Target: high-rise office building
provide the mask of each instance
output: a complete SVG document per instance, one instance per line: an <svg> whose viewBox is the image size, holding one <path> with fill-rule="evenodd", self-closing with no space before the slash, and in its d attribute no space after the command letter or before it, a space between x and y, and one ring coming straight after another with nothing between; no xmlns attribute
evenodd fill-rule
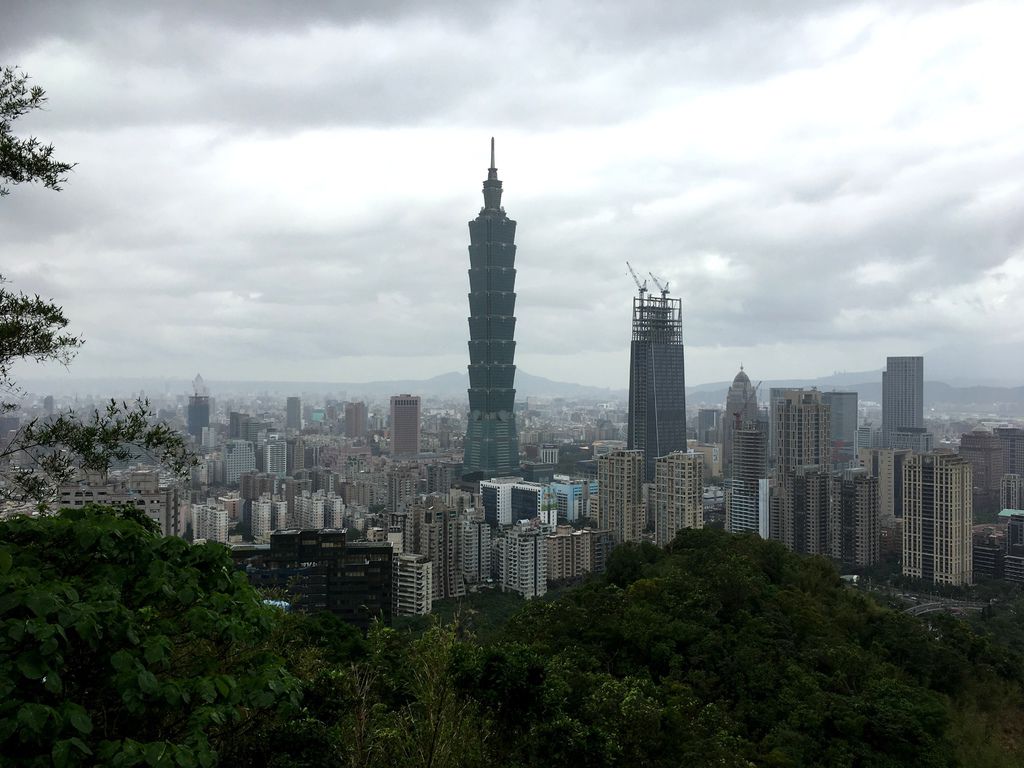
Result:
<svg viewBox="0 0 1024 768"><path fill-rule="evenodd" d="M726 529L732 533L754 532L765 538L769 537L768 514L769 499L768 495L767 434L759 421L749 421L738 430L732 431L733 461L732 472L725 491L726 515Z"/></svg>
<svg viewBox="0 0 1024 768"><path fill-rule="evenodd" d="M882 380L882 447L919 449L925 447L920 436L924 431L923 402L923 356L910 357L888 357Z"/></svg>
<svg viewBox="0 0 1024 768"><path fill-rule="evenodd" d="M345 436L349 438L360 438L365 436L367 432L368 415L366 402L349 402L345 404Z"/></svg>
<svg viewBox="0 0 1024 768"><path fill-rule="evenodd" d="M515 288L516 222L508 218L501 204L502 184L496 173L493 137L491 143L491 162L487 179L483 184L484 206L476 218L469 223L470 236L469 351L469 408L467 432L464 443L463 474L468 479L475 480L511 474L519 467L518 435L515 417Z"/></svg>
<svg viewBox="0 0 1024 768"><path fill-rule="evenodd" d="M654 482L656 458L677 451L687 451L684 354L680 299L669 298L667 290L662 290L659 297L651 295L642 287L633 301L629 380L629 401L627 435L628 449L642 451L644 456L644 481Z"/></svg>
<svg viewBox="0 0 1024 768"><path fill-rule="evenodd" d="M858 392L823 392L822 399L829 406L830 412L831 433L830 437L831 447L831 464L833 469L844 469L856 465L857 459L856 451L858 420Z"/></svg>
<svg viewBox="0 0 1024 768"><path fill-rule="evenodd" d="M643 499L644 469L644 452L639 450L613 451L598 458L598 528L610 531L615 544L640 540L645 518Z"/></svg>
<svg viewBox="0 0 1024 768"><path fill-rule="evenodd" d="M731 476L732 470L733 433L737 427L737 419L741 428L746 424L758 420L758 405L756 391L749 378L741 366L728 391L720 430L723 449L722 457L723 471L726 477Z"/></svg>
<svg viewBox="0 0 1024 768"><path fill-rule="evenodd" d="M391 426L391 450L392 456L416 456L420 450L420 397L406 394L392 396L390 400Z"/></svg>
<svg viewBox="0 0 1024 768"><path fill-rule="evenodd" d="M711 444L720 442L721 428L723 411L716 408L708 409L702 408L698 410L697 420L696 437L699 443Z"/></svg>
<svg viewBox="0 0 1024 768"><path fill-rule="evenodd" d="M513 525L522 520L532 520L541 517L544 522L553 525L556 521L558 510L557 500L548 485L526 481L517 476L511 477L495 478L480 482L481 505L483 508L484 518L489 524L504 526Z"/></svg>
<svg viewBox="0 0 1024 768"><path fill-rule="evenodd" d="M286 429L293 430L302 430L302 409L301 398L296 396L287 397L286 404Z"/></svg>
<svg viewBox="0 0 1024 768"><path fill-rule="evenodd" d="M904 465L904 487L905 497L903 532L902 574L932 583L957 586L972 585L972 491L973 481L971 464L961 456L950 454L913 455Z"/></svg>
<svg viewBox="0 0 1024 768"><path fill-rule="evenodd" d="M209 397L204 395L193 395L189 397L187 412L187 429L189 434L194 437L197 442L201 440L203 428L208 428L210 425L210 412Z"/></svg>
<svg viewBox="0 0 1024 768"><path fill-rule="evenodd" d="M780 541L793 551L808 554L828 554L827 530L831 425L829 409L818 390L787 389L782 391L772 402L772 432L774 436L774 480L771 499L770 537Z"/></svg>
<svg viewBox="0 0 1024 768"><path fill-rule="evenodd" d="M831 544L831 556L845 565L860 567L869 566L879 561L880 525L878 479L870 475L865 468L846 469L832 478L831 512L829 525Z"/></svg>
<svg viewBox="0 0 1024 768"><path fill-rule="evenodd" d="M981 514L996 514L999 510L1001 483L1004 471L1003 445L998 436L985 429L980 429L962 435L958 454L971 463L973 470L973 508Z"/></svg>
<svg viewBox="0 0 1024 768"><path fill-rule="evenodd" d="M1024 429L1017 427L998 427L993 430L1002 445L1004 463L1003 468L1003 474L1009 474L1024 475Z"/></svg>
<svg viewBox="0 0 1024 768"><path fill-rule="evenodd" d="M43 410L45 416L51 416L54 411L54 397L51 395L46 395L43 400Z"/></svg>
<svg viewBox="0 0 1024 768"><path fill-rule="evenodd" d="M681 528L703 528L704 461L702 456L695 453L674 452L656 459L654 496L656 543L661 547L671 543Z"/></svg>
<svg viewBox="0 0 1024 768"><path fill-rule="evenodd" d="M210 399L208 389L201 375L197 374L193 382L193 395L189 397L187 412L187 431L198 443L201 439L203 427L210 427Z"/></svg>

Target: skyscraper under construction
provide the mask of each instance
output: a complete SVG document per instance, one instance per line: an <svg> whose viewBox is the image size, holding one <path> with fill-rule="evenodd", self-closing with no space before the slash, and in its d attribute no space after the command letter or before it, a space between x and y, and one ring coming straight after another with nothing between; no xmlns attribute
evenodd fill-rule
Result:
<svg viewBox="0 0 1024 768"><path fill-rule="evenodd" d="M469 353L469 416L464 448L463 476L467 479L476 480L511 474L519 465L518 436L514 414L515 290L515 221L508 218L501 205L502 183L497 176L492 137L490 169L483 184L484 206L477 217L469 223L470 234Z"/></svg>
<svg viewBox="0 0 1024 768"><path fill-rule="evenodd" d="M660 296L649 295L645 283L641 284L634 272L639 294L633 301L628 424L628 448L644 451L645 481L654 482L656 458L677 451L687 451L686 427L684 353L680 299L669 298L667 286L661 287Z"/></svg>

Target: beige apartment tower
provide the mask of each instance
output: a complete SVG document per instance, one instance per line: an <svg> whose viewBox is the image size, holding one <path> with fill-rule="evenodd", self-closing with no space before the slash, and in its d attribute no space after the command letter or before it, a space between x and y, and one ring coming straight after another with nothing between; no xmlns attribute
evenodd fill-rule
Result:
<svg viewBox="0 0 1024 768"><path fill-rule="evenodd" d="M787 389L773 396L771 429L773 438L774 480L771 498L770 535L795 553L828 555L829 551L828 525L831 448L830 408L818 390Z"/></svg>
<svg viewBox="0 0 1024 768"><path fill-rule="evenodd" d="M694 453L674 452L656 459L654 498L656 542L661 547L672 542L679 530L683 528L703 528L704 460L702 454Z"/></svg>
<svg viewBox="0 0 1024 768"><path fill-rule="evenodd" d="M873 448L859 448L858 453L858 461L861 467L865 469L869 475L878 479L879 511L882 525L891 527L897 519L901 519L903 515L903 465L913 455L910 449Z"/></svg>
<svg viewBox="0 0 1024 768"><path fill-rule="evenodd" d="M918 578L930 583L958 586L972 585L972 499L973 475L971 463L959 455L933 453L912 456L904 466L903 575Z"/></svg>
<svg viewBox="0 0 1024 768"><path fill-rule="evenodd" d="M620 450L601 456L598 460L598 528L610 530L615 544L640 540L645 518L643 499L644 465L644 452L640 450Z"/></svg>

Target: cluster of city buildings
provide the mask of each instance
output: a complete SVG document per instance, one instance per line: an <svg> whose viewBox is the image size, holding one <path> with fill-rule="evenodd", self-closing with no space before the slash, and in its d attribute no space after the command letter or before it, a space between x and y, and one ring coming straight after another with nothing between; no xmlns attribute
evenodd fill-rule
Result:
<svg viewBox="0 0 1024 768"><path fill-rule="evenodd" d="M812 389L771 389L767 408L758 408L755 388L742 370L733 382L721 421L726 482L726 528L733 532L752 531L781 542L795 552L825 555L849 566L869 567L885 556L899 558L903 574L930 583L957 586L972 585L975 575L990 575L974 567L974 554L980 534L975 515L994 515L999 502L1011 517L1022 498L1014 493L1024 472L1024 429L1008 426L963 433L958 446L937 445L924 420L924 362L922 357L889 357L882 381L881 426L859 420L856 392L822 392ZM699 420L713 433L711 416Z"/></svg>
<svg viewBox="0 0 1024 768"><path fill-rule="evenodd" d="M556 585L603 571L614 546L643 540L668 547L681 530L709 524L778 541L796 553L827 556L849 568L867 568L884 559L898 559L904 575L940 585L968 585L977 575L1024 581L1024 429L1007 425L962 434L957 449L936 442L924 419L924 365L922 357L889 357L883 374L880 420L870 418L856 393L770 387L766 402L741 366L721 406L687 409L681 303L653 276L656 292L634 274L639 293L633 298L628 403L574 403L563 398L517 402L515 386L515 224L503 210L492 145L491 166L483 186L484 205L469 226L469 406L399 392L383 403L340 396L306 404L301 396L213 399L199 376L186 403L159 412L190 435L199 462L187 482L127 463L105 477L86 477L61 489L60 506L80 506L91 502L129 504L143 510L166 534L226 544L254 584L286 595L301 610L329 610L361 626L374 618L429 613L435 603L481 589L501 589L534 599ZM974 525L979 510L991 511L993 523Z"/></svg>

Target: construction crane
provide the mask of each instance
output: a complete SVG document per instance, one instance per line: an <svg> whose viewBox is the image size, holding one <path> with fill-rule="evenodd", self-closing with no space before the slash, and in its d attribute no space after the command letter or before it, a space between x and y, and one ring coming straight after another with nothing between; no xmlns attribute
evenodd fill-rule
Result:
<svg viewBox="0 0 1024 768"><path fill-rule="evenodd" d="M641 299L647 291L647 284L645 280L642 284L637 274L628 261L626 261L627 267L637 286Z"/></svg>
<svg viewBox="0 0 1024 768"><path fill-rule="evenodd" d="M661 293L662 298L665 298L669 292L669 283L662 284L653 274L649 272L649 275L655 284L659 289Z"/></svg>
<svg viewBox="0 0 1024 768"><path fill-rule="evenodd" d="M741 427L741 422L742 416L746 410L752 398L756 401L757 393L763 381L764 380L758 382L754 388L747 396L741 406L739 411L734 412L733 415L735 419L735 429L738 431Z"/></svg>

